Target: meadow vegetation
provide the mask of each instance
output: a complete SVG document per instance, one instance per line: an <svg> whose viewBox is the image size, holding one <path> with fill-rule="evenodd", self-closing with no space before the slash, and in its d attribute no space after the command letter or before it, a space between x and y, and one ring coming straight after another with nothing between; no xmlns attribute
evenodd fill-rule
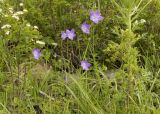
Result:
<svg viewBox="0 0 160 114"><path fill-rule="evenodd" d="M160 114L160 21L160 0L0 0L0 114Z"/></svg>

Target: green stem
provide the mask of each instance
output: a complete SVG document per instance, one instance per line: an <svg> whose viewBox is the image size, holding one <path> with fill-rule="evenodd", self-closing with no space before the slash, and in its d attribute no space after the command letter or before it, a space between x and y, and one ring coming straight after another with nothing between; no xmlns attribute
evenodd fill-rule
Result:
<svg viewBox="0 0 160 114"><path fill-rule="evenodd" d="M100 10L100 0L96 0L98 1L98 10Z"/></svg>
<svg viewBox="0 0 160 114"><path fill-rule="evenodd" d="M84 60L86 57L86 56L90 43L90 41L88 41L87 46L84 53L83 58Z"/></svg>
<svg viewBox="0 0 160 114"><path fill-rule="evenodd" d="M131 33L132 30L132 24L131 13L129 13L128 16L128 28Z"/></svg>

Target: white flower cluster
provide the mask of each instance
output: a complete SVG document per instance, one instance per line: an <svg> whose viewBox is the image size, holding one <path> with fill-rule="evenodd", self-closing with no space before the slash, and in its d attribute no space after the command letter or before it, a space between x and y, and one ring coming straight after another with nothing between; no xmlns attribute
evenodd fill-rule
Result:
<svg viewBox="0 0 160 114"><path fill-rule="evenodd" d="M146 23L146 20L142 19L141 18L140 23L144 24L142 23Z"/></svg>
<svg viewBox="0 0 160 114"><path fill-rule="evenodd" d="M11 15L11 17L17 20L17 21L20 20L20 16L23 15L23 14L28 12L28 10L26 9L21 10L23 11L19 11L15 12L13 8L11 7L9 8L8 9L8 10L10 14L4 14L4 17L7 17ZM22 3L20 3L19 6L23 7L25 5ZM1 13L1 9L0 11Z"/></svg>
<svg viewBox="0 0 160 114"><path fill-rule="evenodd" d="M37 40L36 43L36 44L45 45L46 43L42 41ZM58 44L56 43L52 43L50 44L56 47ZM33 39L33 41L34 41L34 40Z"/></svg>
<svg viewBox="0 0 160 114"><path fill-rule="evenodd" d="M1 28L1 29L10 28L11 28L11 25L7 24L5 26L4 24Z"/></svg>
<svg viewBox="0 0 160 114"><path fill-rule="evenodd" d="M45 42L41 41L40 42L39 40L35 42L38 44L45 45Z"/></svg>
<svg viewBox="0 0 160 114"><path fill-rule="evenodd" d="M29 23L27 23L26 26L29 27L34 28L32 29L38 30L38 26L34 25L36 26L33 26Z"/></svg>
<svg viewBox="0 0 160 114"><path fill-rule="evenodd" d="M137 20L133 23L136 25L142 24L146 23L146 20L142 19L141 20Z"/></svg>
<svg viewBox="0 0 160 114"><path fill-rule="evenodd" d="M14 18L18 21L19 20L19 16L24 14L24 12L22 11L18 11L16 12L11 16Z"/></svg>
<svg viewBox="0 0 160 114"><path fill-rule="evenodd" d="M5 34L8 35L10 34L10 31L6 31Z"/></svg>
<svg viewBox="0 0 160 114"><path fill-rule="evenodd" d="M34 29L38 29L38 27L36 26L34 26L33 25Z"/></svg>
<svg viewBox="0 0 160 114"><path fill-rule="evenodd" d="M8 9L11 14L13 13L13 8L11 7L9 8Z"/></svg>
<svg viewBox="0 0 160 114"><path fill-rule="evenodd" d="M9 29L11 28L11 25L7 24L3 25L1 28L2 30L5 29L7 30L4 30L6 35L9 35L10 33Z"/></svg>
<svg viewBox="0 0 160 114"><path fill-rule="evenodd" d="M22 3L20 3L19 6L23 7L25 5Z"/></svg>
<svg viewBox="0 0 160 114"><path fill-rule="evenodd" d="M27 23L26 25L27 27L31 27L30 23Z"/></svg>

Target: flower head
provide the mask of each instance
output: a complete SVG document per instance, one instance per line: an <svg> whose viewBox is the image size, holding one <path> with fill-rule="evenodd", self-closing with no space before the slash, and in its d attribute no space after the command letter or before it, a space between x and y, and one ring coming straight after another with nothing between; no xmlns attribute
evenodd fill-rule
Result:
<svg viewBox="0 0 160 114"><path fill-rule="evenodd" d="M4 24L1 28L1 29L10 28L11 28L11 25L7 24L5 26Z"/></svg>
<svg viewBox="0 0 160 114"><path fill-rule="evenodd" d="M70 30L66 30L66 34L69 39L72 40L73 40L75 36L76 36L75 31L74 29Z"/></svg>
<svg viewBox="0 0 160 114"><path fill-rule="evenodd" d="M81 66L83 70L90 70L88 69L92 66L91 65L88 61L83 60L85 61L81 61Z"/></svg>
<svg viewBox="0 0 160 114"><path fill-rule="evenodd" d="M38 44L45 45L45 42L37 40L36 43Z"/></svg>
<svg viewBox="0 0 160 114"><path fill-rule="evenodd" d="M34 29L38 29L38 26L33 26Z"/></svg>
<svg viewBox="0 0 160 114"><path fill-rule="evenodd" d="M32 53L35 59L38 60L41 55L42 55L40 51L40 49L36 49L38 48L34 49Z"/></svg>
<svg viewBox="0 0 160 114"><path fill-rule="evenodd" d="M10 31L6 31L5 34L8 35L10 34Z"/></svg>
<svg viewBox="0 0 160 114"><path fill-rule="evenodd" d="M90 21L91 19L94 23L98 24L96 23L100 23L98 22L104 19L104 17L102 17L100 11L98 10L94 11L91 11L90 14Z"/></svg>
<svg viewBox="0 0 160 114"><path fill-rule="evenodd" d="M27 23L26 25L27 27L31 27L30 23Z"/></svg>
<svg viewBox="0 0 160 114"><path fill-rule="evenodd" d="M63 31L62 30L61 35L62 40L65 40L67 37L66 33Z"/></svg>
<svg viewBox="0 0 160 114"><path fill-rule="evenodd" d="M20 3L19 6L21 6L21 7L25 5L22 3Z"/></svg>
<svg viewBox="0 0 160 114"><path fill-rule="evenodd" d="M86 24L86 22L84 22L81 27L81 29L84 33L89 34L91 32L89 31L90 25L88 24Z"/></svg>
<svg viewBox="0 0 160 114"><path fill-rule="evenodd" d="M27 9L23 9L23 12L27 13L29 11Z"/></svg>

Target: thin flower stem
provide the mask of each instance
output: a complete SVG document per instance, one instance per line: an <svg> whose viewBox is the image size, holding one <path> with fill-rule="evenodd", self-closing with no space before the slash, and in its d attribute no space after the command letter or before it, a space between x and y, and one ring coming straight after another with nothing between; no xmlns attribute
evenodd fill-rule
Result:
<svg viewBox="0 0 160 114"><path fill-rule="evenodd" d="M100 12L100 0L97 0L98 4L98 9Z"/></svg>
<svg viewBox="0 0 160 114"><path fill-rule="evenodd" d="M86 57L87 53L90 43L90 38L87 44L87 46L83 55L83 61Z"/></svg>

